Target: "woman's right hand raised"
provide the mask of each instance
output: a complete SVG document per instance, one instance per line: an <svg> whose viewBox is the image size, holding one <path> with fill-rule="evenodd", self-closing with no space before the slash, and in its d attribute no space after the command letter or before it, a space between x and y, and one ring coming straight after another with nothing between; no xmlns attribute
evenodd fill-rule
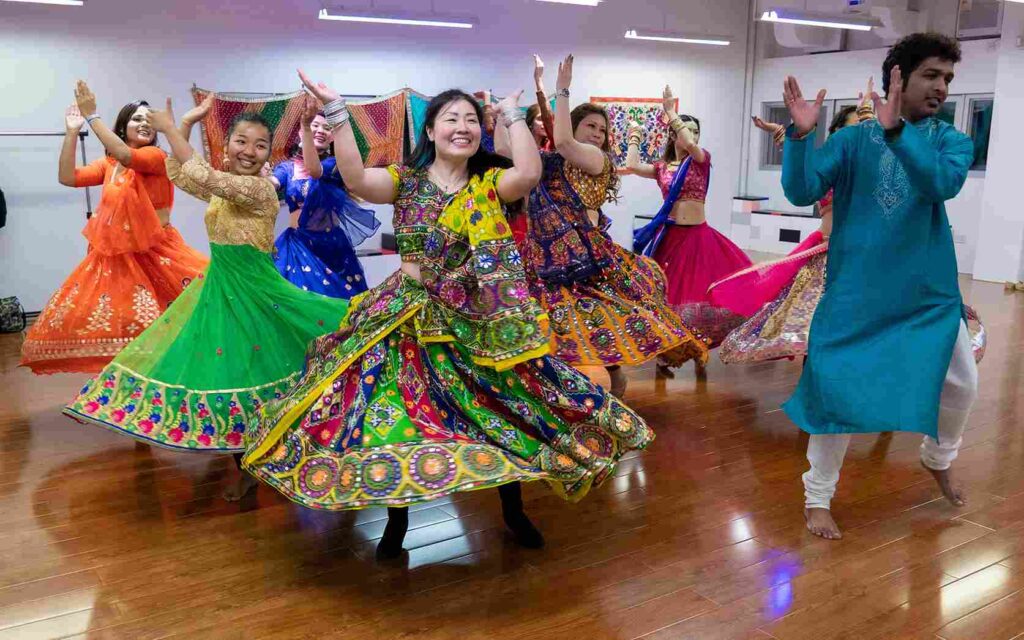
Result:
<svg viewBox="0 0 1024 640"><path fill-rule="evenodd" d="M200 103L186 112L181 120L187 124L194 124L203 120L208 114L212 108L216 97L215 92L210 92Z"/></svg>
<svg viewBox="0 0 1024 640"><path fill-rule="evenodd" d="M85 119L81 114L77 105L72 103L65 111L65 122L67 131L76 133L81 130L85 123Z"/></svg>
<svg viewBox="0 0 1024 640"><path fill-rule="evenodd" d="M340 96L337 92L321 82L314 83L300 68L298 74L303 85L309 92L325 105L338 99Z"/></svg>
<svg viewBox="0 0 1024 640"><path fill-rule="evenodd" d="M571 85L572 80L574 56L570 54L559 64L557 78L556 91L568 90Z"/></svg>
<svg viewBox="0 0 1024 640"><path fill-rule="evenodd" d="M808 102L804 97L797 81L793 76L787 76L784 82L784 103L788 109L798 137L802 137L808 134L816 127L820 112L826 95L824 88L818 92L814 102Z"/></svg>

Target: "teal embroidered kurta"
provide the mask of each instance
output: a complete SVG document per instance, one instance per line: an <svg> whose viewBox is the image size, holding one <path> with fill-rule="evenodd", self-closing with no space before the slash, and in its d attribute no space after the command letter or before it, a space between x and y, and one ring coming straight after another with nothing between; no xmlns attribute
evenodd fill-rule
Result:
<svg viewBox="0 0 1024 640"><path fill-rule="evenodd" d="M799 141L788 136L785 143L782 180L786 197L797 206L810 206L834 187L833 223L825 288L811 324L806 365L794 396L782 407L797 425L811 434L911 431L936 436L940 393L962 318L962 306L953 241L943 202L956 196L964 184L973 158L973 142L953 127L932 117L909 125L890 141L876 120L837 131L819 150L814 148L812 136Z"/></svg>

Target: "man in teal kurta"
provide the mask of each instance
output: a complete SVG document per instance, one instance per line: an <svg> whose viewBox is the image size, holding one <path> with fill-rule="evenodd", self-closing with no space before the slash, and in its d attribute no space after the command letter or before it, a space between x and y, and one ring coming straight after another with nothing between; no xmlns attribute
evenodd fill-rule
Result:
<svg viewBox="0 0 1024 640"><path fill-rule="evenodd" d="M923 433L922 461L951 503L963 504L962 493L951 482L949 468L959 448L967 415L976 394L977 374L962 313L953 240L943 203L959 193L974 157L971 139L935 117L947 95L960 54L957 42L939 34L913 34L893 46L882 68L887 101L874 96L877 120L842 129L816 150L812 134L825 91L813 102L804 101L795 78L787 78L784 97L793 120L785 142L782 181L787 198L797 206L811 205L834 188L833 222L825 289L811 324L807 362L795 394L783 407L792 420L811 435L807 454L812 467L804 475L808 529L829 540L841 537L829 509L851 433L910 431Z"/></svg>

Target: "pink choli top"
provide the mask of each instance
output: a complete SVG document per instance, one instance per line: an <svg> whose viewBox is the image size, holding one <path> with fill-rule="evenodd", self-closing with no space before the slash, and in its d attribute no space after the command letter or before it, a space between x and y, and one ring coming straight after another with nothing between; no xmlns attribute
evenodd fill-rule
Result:
<svg viewBox="0 0 1024 640"><path fill-rule="evenodd" d="M711 163L711 154L704 149L705 158L703 163L691 162L690 167L684 180L683 186L677 201L683 201L690 200L705 203L709 186ZM654 162L655 177L664 197L667 197L678 166L670 167L663 161Z"/></svg>

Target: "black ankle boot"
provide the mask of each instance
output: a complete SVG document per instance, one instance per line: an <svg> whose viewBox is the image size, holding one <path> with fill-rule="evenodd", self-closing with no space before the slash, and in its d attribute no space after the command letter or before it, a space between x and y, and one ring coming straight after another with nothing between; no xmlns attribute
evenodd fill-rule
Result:
<svg viewBox="0 0 1024 640"><path fill-rule="evenodd" d="M523 510L521 491L521 484L517 482L506 484L498 487L502 503L502 509L504 522L513 534L517 543L525 548L538 549L544 546L544 539L541 533L536 529Z"/></svg>
<svg viewBox="0 0 1024 640"><path fill-rule="evenodd" d="M394 559L400 557L403 552L402 544L408 529L408 507L388 507L388 521L383 536L376 549L376 559L381 560Z"/></svg>

